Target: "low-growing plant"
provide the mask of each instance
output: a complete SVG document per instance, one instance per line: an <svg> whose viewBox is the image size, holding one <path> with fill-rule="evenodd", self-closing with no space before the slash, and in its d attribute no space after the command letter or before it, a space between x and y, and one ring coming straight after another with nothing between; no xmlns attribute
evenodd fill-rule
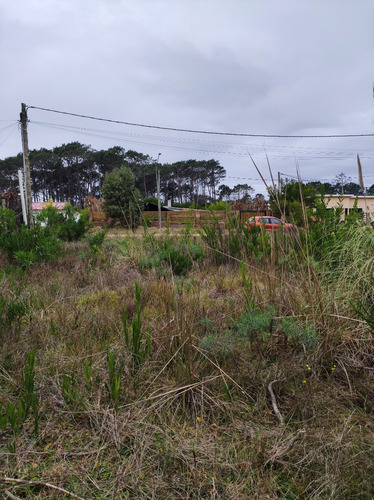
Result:
<svg viewBox="0 0 374 500"><path fill-rule="evenodd" d="M9 327L16 322L19 328L21 319L28 313L29 309L29 304L28 300L24 297L20 297L20 290L18 290L13 296L9 294L6 296L0 293L0 327Z"/></svg>
<svg viewBox="0 0 374 500"><path fill-rule="evenodd" d="M14 438L16 438L23 422L28 418L31 410L34 418L34 435L37 436L39 431L39 418L38 395L35 383L35 350L30 350L27 356L27 363L24 369L23 382L20 397L17 404L12 403L8 403L6 407L5 415L1 415L0 427L5 429L8 422L13 432ZM13 442L13 448L16 446Z"/></svg>
<svg viewBox="0 0 374 500"><path fill-rule="evenodd" d="M193 242L186 238L175 243L172 239L166 239L158 244L151 255L140 260L139 265L145 268L155 268L160 274L164 273L165 267L170 267L173 273L178 276L186 275L192 268L194 262L203 258L203 249L200 243Z"/></svg>
<svg viewBox="0 0 374 500"><path fill-rule="evenodd" d="M78 407L81 405L83 398L82 394L78 387L77 381L73 372L70 374L63 374L61 382L61 389L65 403L74 407Z"/></svg>
<svg viewBox="0 0 374 500"><path fill-rule="evenodd" d="M257 311L253 309L246 310L242 316L234 323L233 328L234 332L251 340L257 340L260 338L265 338L270 336L272 332L275 314L274 307L270 307L264 311Z"/></svg>
<svg viewBox="0 0 374 500"><path fill-rule="evenodd" d="M203 337L200 342L200 347L208 353L212 355L221 360L228 359L232 357L238 348L241 340L230 332L225 332L220 335L214 333L210 333Z"/></svg>
<svg viewBox="0 0 374 500"><path fill-rule="evenodd" d="M88 239L90 251L90 259L93 260L98 256L103 256L102 246L105 240L108 230L108 228L106 227L92 236L91 235Z"/></svg>
<svg viewBox="0 0 374 500"><path fill-rule="evenodd" d="M124 306L122 310L122 320L125 344L127 348L131 353L132 359L132 370L134 374L136 374L140 366L145 360L150 351L151 335L151 329L145 332L142 326L142 322L141 315L142 311L141 298L141 289L138 281L135 279L135 291L136 313L131 322L129 321L127 311Z"/></svg>
<svg viewBox="0 0 374 500"><path fill-rule="evenodd" d="M61 243L52 235L48 229L37 226L33 229L30 229L25 226L21 226L19 230L2 234L0 236L0 246L7 254L9 259L15 261L22 266L27 267L37 262L42 262L56 259L60 255L61 249Z"/></svg>
<svg viewBox="0 0 374 500"><path fill-rule="evenodd" d="M318 346L319 337L313 326L307 323L302 325L296 318L290 317L286 317L282 319L280 327L282 331L286 336L289 340L300 343L304 346L306 350L311 350Z"/></svg>

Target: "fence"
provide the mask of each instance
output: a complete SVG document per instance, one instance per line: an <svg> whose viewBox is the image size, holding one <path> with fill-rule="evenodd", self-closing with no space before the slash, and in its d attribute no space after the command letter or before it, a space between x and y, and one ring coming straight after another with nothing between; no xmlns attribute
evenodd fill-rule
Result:
<svg viewBox="0 0 374 500"><path fill-rule="evenodd" d="M242 223L245 223L249 217L256 215L266 215L266 211L244 211L227 213L226 211L214 211L213 213L207 210L183 210L179 211L161 211L161 227L175 227L187 225L191 225L193 227L200 227L205 224L218 222L220 224L224 224L229 216L239 215ZM154 227L158 227L159 221L159 216L158 211L147 211L142 213L143 219L147 224ZM104 212L100 211L93 212L91 214L91 219L94 226L105 225L109 223L113 220L111 219L107 219Z"/></svg>

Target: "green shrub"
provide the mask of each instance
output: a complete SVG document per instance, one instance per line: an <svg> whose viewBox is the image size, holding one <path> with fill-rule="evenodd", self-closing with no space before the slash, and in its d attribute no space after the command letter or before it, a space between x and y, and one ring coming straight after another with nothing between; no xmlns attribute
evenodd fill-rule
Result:
<svg viewBox="0 0 374 500"><path fill-rule="evenodd" d="M275 313L274 309L270 307L270 308L266 310L261 312L252 309L244 311L246 312L234 323L234 331L238 334L247 337L252 340L258 337L266 337L271 334Z"/></svg>
<svg viewBox="0 0 374 500"><path fill-rule="evenodd" d="M13 260L26 268L36 262L40 262L52 260L58 257L61 251L61 243L57 240L55 236L51 234L48 228L44 228L37 226L33 229L29 229L22 225L20 229L12 232L1 234L0 239L0 248L6 252L9 259Z"/></svg>
<svg viewBox="0 0 374 500"><path fill-rule="evenodd" d="M153 254L145 258L141 259L139 263L140 267L150 268L152 267L159 271L163 272L165 267L169 266L174 274L180 276L185 274L192 269L194 261L200 260L203 256L203 247L198 243L194 243L187 239L180 240L176 243L168 239L161 242L156 247Z"/></svg>
<svg viewBox="0 0 374 500"><path fill-rule="evenodd" d="M1 207L0 208L0 234L10 233L15 231L17 230L16 217L16 213L12 210Z"/></svg>
<svg viewBox="0 0 374 500"><path fill-rule="evenodd" d="M308 324L303 325L296 319L292 317L287 317L282 319L281 324L281 329L288 339L295 342L299 342L304 345L307 350L312 350L318 345L319 337L312 325Z"/></svg>
<svg viewBox="0 0 374 500"><path fill-rule="evenodd" d="M43 209L37 217L37 223L44 225L50 230L53 235L65 241L75 241L82 238L90 227L89 213L88 209L78 210L67 203L63 211L60 211L56 208L50 205Z"/></svg>
<svg viewBox="0 0 374 500"><path fill-rule="evenodd" d="M237 336L233 335L229 332L226 332L221 335L218 335L214 333L210 333L202 338L200 342L200 347L204 350L216 357L220 359L227 359L233 356L239 344L239 340Z"/></svg>
<svg viewBox="0 0 374 500"><path fill-rule="evenodd" d="M102 248L104 241L108 231L108 227L100 231L92 236L88 238L89 245L90 249L90 258L93 259L98 255L103 255Z"/></svg>

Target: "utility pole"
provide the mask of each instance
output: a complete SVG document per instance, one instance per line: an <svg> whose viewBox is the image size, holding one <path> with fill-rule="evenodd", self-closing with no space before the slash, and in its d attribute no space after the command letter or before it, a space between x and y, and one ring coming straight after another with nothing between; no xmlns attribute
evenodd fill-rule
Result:
<svg viewBox="0 0 374 500"><path fill-rule="evenodd" d="M160 230L162 226L161 215L161 209L160 190L160 178L159 159L161 153L158 153L157 161L156 166L156 178L157 188L158 208L158 214L159 228Z"/></svg>
<svg viewBox="0 0 374 500"><path fill-rule="evenodd" d="M26 202L27 220L27 224L29 228L34 228L34 222L32 210L31 180L30 173L29 151L28 146L27 119L27 112L26 105L22 102L22 110L20 116L22 136L23 154L23 158L25 178Z"/></svg>

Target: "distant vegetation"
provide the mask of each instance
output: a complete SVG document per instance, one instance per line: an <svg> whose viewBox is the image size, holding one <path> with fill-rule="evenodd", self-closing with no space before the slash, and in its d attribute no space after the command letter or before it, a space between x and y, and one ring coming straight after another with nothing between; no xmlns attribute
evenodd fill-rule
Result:
<svg viewBox="0 0 374 500"><path fill-rule="evenodd" d="M339 209L327 210L324 201L316 199L312 215L300 201L304 228L289 234L266 234L257 226L248 231L236 217L230 217L224 229L213 216L198 232L188 226L176 233L167 228L160 232L145 227L118 237L110 230L88 230L85 215L71 217L71 206L63 216L50 207L43 211L35 231L17 227L12 212L0 208L0 470L0 495L5 498L59 498L138 499L161 498L223 499L271 498L298 499L372 499L374 479L373 442L374 262L374 233L353 210L342 225Z"/></svg>
<svg viewBox="0 0 374 500"><path fill-rule="evenodd" d="M157 193L155 171L157 162L147 155L117 146L105 150L97 151L78 142L72 142L49 150L44 148L30 151L31 178L34 197L39 200L69 201L73 205L83 208L85 197L89 195L102 197L102 188L105 175L122 166L129 167L135 177L135 186L144 198L155 197ZM226 175L225 169L215 159L199 161L191 159L186 161L179 161L172 164L160 164L161 180L161 194L164 201L170 200L174 203L199 205L220 199L248 199L253 192L251 185L239 184L232 189L221 183ZM23 166L22 154L0 160L0 191L18 189L17 170Z"/></svg>

